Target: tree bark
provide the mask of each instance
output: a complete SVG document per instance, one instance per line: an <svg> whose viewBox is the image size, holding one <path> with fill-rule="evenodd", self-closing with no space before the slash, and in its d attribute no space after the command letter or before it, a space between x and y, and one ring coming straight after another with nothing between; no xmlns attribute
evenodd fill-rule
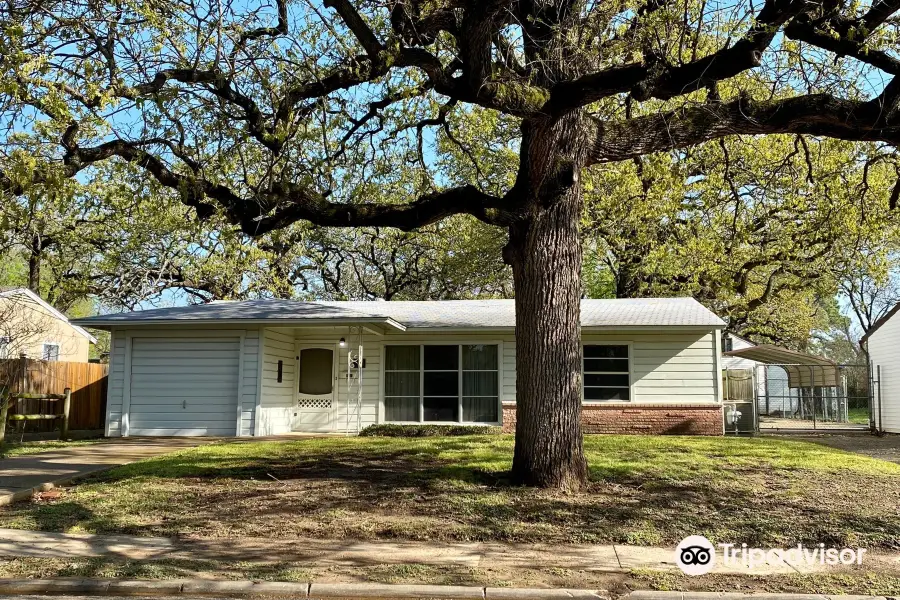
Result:
<svg viewBox="0 0 900 600"><path fill-rule="evenodd" d="M43 249L42 241L40 235L35 232L32 237L29 253L28 268L29 266L28 279L28 288L35 293L39 295L41 294L40 286L41 282L41 265Z"/></svg>
<svg viewBox="0 0 900 600"><path fill-rule="evenodd" d="M576 491L587 482L587 468L583 450L581 422L581 335L580 314L582 253L579 227L582 211L582 193L579 172L586 144L582 143L582 120L574 115L554 123L526 124L523 128L523 167L517 184L528 199L529 212L510 227L510 240L505 252L506 260L512 264L515 288L517 395L516 440L512 476L514 483Z"/></svg>

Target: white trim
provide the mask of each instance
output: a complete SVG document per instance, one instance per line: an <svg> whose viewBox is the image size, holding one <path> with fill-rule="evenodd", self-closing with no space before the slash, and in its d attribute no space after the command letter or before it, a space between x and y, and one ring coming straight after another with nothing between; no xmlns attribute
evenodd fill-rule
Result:
<svg viewBox="0 0 900 600"><path fill-rule="evenodd" d="M614 402L618 402L626 404L632 404L635 402L634 391L634 377L633 356L634 358L633 346L634 342L630 340L613 340L587 341L581 340L581 354L580 365L582 381L581 386L581 401L582 405L608 404ZM628 383L629 401L613 400L586 400L584 394L585 386L584 379L585 375L584 366L584 346L626 346L628 350Z"/></svg>
<svg viewBox="0 0 900 600"><path fill-rule="evenodd" d="M264 327L258 330L258 337L257 360L258 364L257 373L256 400L254 408L253 421L253 430L252 435L258 438L261 434L262 408L263 380L265 349L265 345L267 338ZM295 341L295 351L296 349L296 339Z"/></svg>
<svg viewBox="0 0 900 600"><path fill-rule="evenodd" d="M36 302L58 319L64 322L77 332L88 339L91 343L96 344L98 340L82 328L71 321L65 315L28 288L18 288L0 293L0 297L6 297L18 294L23 294L27 296L31 299Z"/></svg>
<svg viewBox="0 0 900 600"><path fill-rule="evenodd" d="M381 424L385 422L384 413L385 415L384 396L385 366L385 346L390 345L382 341L379 345L380 366L379 381L379 388L377 401L376 418L376 424Z"/></svg>
<svg viewBox="0 0 900 600"><path fill-rule="evenodd" d="M377 423L433 425L471 425L498 426L502 424L503 390L503 366L504 360L502 340L469 339L458 339L450 338L445 340L417 341L405 341L401 339L384 341L380 344L381 366L378 405ZM498 365L496 371L489 371L497 373L497 421L491 422L468 422L462 421L462 400L463 396L462 377L463 370L462 359L462 345L489 345L496 346ZM459 349L459 365L458 370L460 375L458 396L459 400L459 421L424 421L424 349L425 345L457 345ZM420 366L419 370L420 380L419 410L420 420L415 422L403 421L387 421L385 417L385 384L386 346L405 346L420 346Z"/></svg>
<svg viewBox="0 0 900 600"><path fill-rule="evenodd" d="M238 371L236 413L236 428L235 437L242 437L242 421L243 399L244 368L245 362L245 350L246 330L240 332L238 337L239 343L239 352Z"/></svg>
<svg viewBox="0 0 900 600"><path fill-rule="evenodd" d="M308 328L362 326L377 336L384 335L370 330L366 325L389 325L398 331L414 334L499 334L506 334L515 332L515 326L447 327L409 327L393 320L356 322L351 320L301 318L290 319L190 319L102 320L74 319L69 323L75 327L79 327L74 323L82 323L88 327L104 330L115 327L125 328L130 327L177 326L195 329L205 327L219 328L230 326L236 328L248 325L255 325L294 330ZM712 330L724 331L724 324L690 325L664 324L654 325L605 325L599 326L585 325L581 327L582 334L603 333L634 333L659 331L693 333L708 332Z"/></svg>
<svg viewBox="0 0 900 600"><path fill-rule="evenodd" d="M133 335L131 331L126 331L125 348L125 359L124 361L122 411L120 419L120 432L122 437L129 437L130 421L131 387L132 365Z"/></svg>
<svg viewBox="0 0 900 600"><path fill-rule="evenodd" d="M713 332L713 369L714 395L718 404L724 403L724 392L721 381L722 377L722 359L723 355L722 348L722 336ZM754 389L754 393L759 390Z"/></svg>
<svg viewBox="0 0 900 600"><path fill-rule="evenodd" d="M40 360L48 362L60 362L60 357L62 353L62 345L59 341L51 340L46 340L41 342L41 353ZM57 355L56 360L44 359L46 352L46 346L55 346L57 350Z"/></svg>
<svg viewBox="0 0 900 600"><path fill-rule="evenodd" d="M112 382L114 365L112 363L113 357L115 353L116 343L116 337L122 335L121 330L114 330L110 332L110 362L108 372L107 398L106 399L107 409L105 417L105 426L104 437L111 437L111 416L113 403L112 393L113 387ZM122 425L120 416L119 427L121 436L121 429ZM123 367L124 370L124 362Z"/></svg>
<svg viewBox="0 0 900 600"><path fill-rule="evenodd" d="M78 327L75 323L100 330L115 327L128 327L167 326L176 325L188 328L233 326L262 325L287 328L310 327L350 326L383 325L389 326L400 331L408 331L406 326L390 318L378 319L364 319L360 320L305 317L270 319L219 319L211 318L189 319L105 319L94 317L75 319L69 324Z"/></svg>

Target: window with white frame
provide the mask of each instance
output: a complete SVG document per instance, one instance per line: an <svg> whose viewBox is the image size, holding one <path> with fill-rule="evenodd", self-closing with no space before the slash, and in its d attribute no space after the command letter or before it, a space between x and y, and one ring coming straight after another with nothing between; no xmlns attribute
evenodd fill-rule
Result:
<svg viewBox="0 0 900 600"><path fill-rule="evenodd" d="M6 359L10 358L9 354L11 339L9 336L0 336L0 359Z"/></svg>
<svg viewBox="0 0 900 600"><path fill-rule="evenodd" d="M385 377L384 382L385 420L396 422L452 422L495 423L499 421L499 353L497 344L464 344L460 345L397 345L385 346Z"/></svg>
<svg viewBox="0 0 900 600"><path fill-rule="evenodd" d="M583 346L583 375L584 395L584 402L613 401L630 401L630 367L629 346L624 344L591 344Z"/></svg>
<svg viewBox="0 0 900 600"><path fill-rule="evenodd" d="M59 360L59 354L60 348L58 344L48 343L44 343L42 350L42 359L45 361L49 361L54 362Z"/></svg>

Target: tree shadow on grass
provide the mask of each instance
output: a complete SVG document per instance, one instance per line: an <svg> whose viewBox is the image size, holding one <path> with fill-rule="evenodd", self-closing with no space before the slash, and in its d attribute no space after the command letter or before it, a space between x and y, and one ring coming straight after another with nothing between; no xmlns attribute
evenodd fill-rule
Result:
<svg viewBox="0 0 900 600"><path fill-rule="evenodd" d="M462 440L430 445L330 448L319 451L289 451L262 456L245 455L221 460L182 453L95 476L92 491L110 505L97 504L97 513L85 506L60 503L18 509L44 529L59 530L79 525L91 531L156 535L295 537L527 542L546 543L628 543L642 545L669 545L690 534L702 534L716 541L764 546L827 543L888 548L900 538L900 521L886 496L883 513L876 505L863 509L848 497L838 503L815 490L789 494L795 482L785 472L759 467L719 473L701 472L691 478L605 467L592 471L593 484L581 494L567 494L510 486L506 470L485 468L477 465L502 465L509 457L480 454L470 460L465 453L474 446ZM842 475L820 485L858 494L865 490L866 478ZM114 502L115 486L132 486L136 494L148 490L140 506ZM145 524L123 524L120 515L147 510ZM170 496L156 488L156 477L178 485Z"/></svg>

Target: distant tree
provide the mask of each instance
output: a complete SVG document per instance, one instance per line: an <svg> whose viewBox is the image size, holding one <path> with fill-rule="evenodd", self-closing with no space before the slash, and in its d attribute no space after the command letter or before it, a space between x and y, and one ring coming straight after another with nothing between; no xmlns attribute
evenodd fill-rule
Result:
<svg viewBox="0 0 900 600"><path fill-rule="evenodd" d="M600 279L596 293L625 297L691 295L708 305L728 321L730 330L762 340L797 345L806 341L821 309L821 299L834 297L838 287L857 267L877 260L897 238L896 212L889 207L894 185L894 167L876 145L852 144L835 140L809 140L796 136L769 136L752 140L723 140L674 155L659 155L611 166L589 179L586 203L588 216L584 236L594 244L585 254L596 254L593 268L609 274Z"/></svg>
<svg viewBox="0 0 900 600"><path fill-rule="evenodd" d="M863 333L869 332L878 321L900 302L900 257L893 253L887 256L874 255L870 252L862 253L850 272L840 283L840 291Z"/></svg>
<svg viewBox="0 0 900 600"><path fill-rule="evenodd" d="M205 219L221 214L255 237L303 220L322 226L421 228L464 213L509 232L503 258L512 266L516 302L518 435L512 471L515 482L575 490L588 480L581 435L580 325L582 248L580 230L587 168L664 152L679 152L727 137L784 134L827 137L885 145L885 153L900 140L900 60L896 57L898 0L846 3L817 0L775 0L730 2L631 0L613 4L588 0L336 0L263 3L193 0L172 1L10 0L2 6L0 124L7 132L0 155L0 187L15 195L36 193L77 175L88 178L100 162L119 158L143 169ZM477 172L463 181L440 170L441 152L450 145L469 151L466 140L515 154L515 177L488 184ZM399 191L390 202L371 202L371 190L385 184ZM470 113L499 133L463 131Z"/></svg>
<svg viewBox="0 0 900 600"><path fill-rule="evenodd" d="M319 298L342 300L434 300L509 297L512 293L511 275L503 265L501 253L504 242L495 231L464 218L457 217L414 233L381 228L366 228L351 230L327 228L313 228L293 249L299 250L292 283L298 286L298 291Z"/></svg>
<svg viewBox="0 0 900 600"><path fill-rule="evenodd" d="M219 299L240 299L273 292L290 295L288 284L271 279L270 266L276 261L251 238L226 221L215 219L199 222L191 218L178 196L125 164L106 163L97 169L102 172L89 184L73 182L50 193L15 197L0 205L0 255L5 273L2 283L27 287L67 314L89 300L111 308L130 308L160 300L167 293L185 296L190 302L201 303Z"/></svg>

